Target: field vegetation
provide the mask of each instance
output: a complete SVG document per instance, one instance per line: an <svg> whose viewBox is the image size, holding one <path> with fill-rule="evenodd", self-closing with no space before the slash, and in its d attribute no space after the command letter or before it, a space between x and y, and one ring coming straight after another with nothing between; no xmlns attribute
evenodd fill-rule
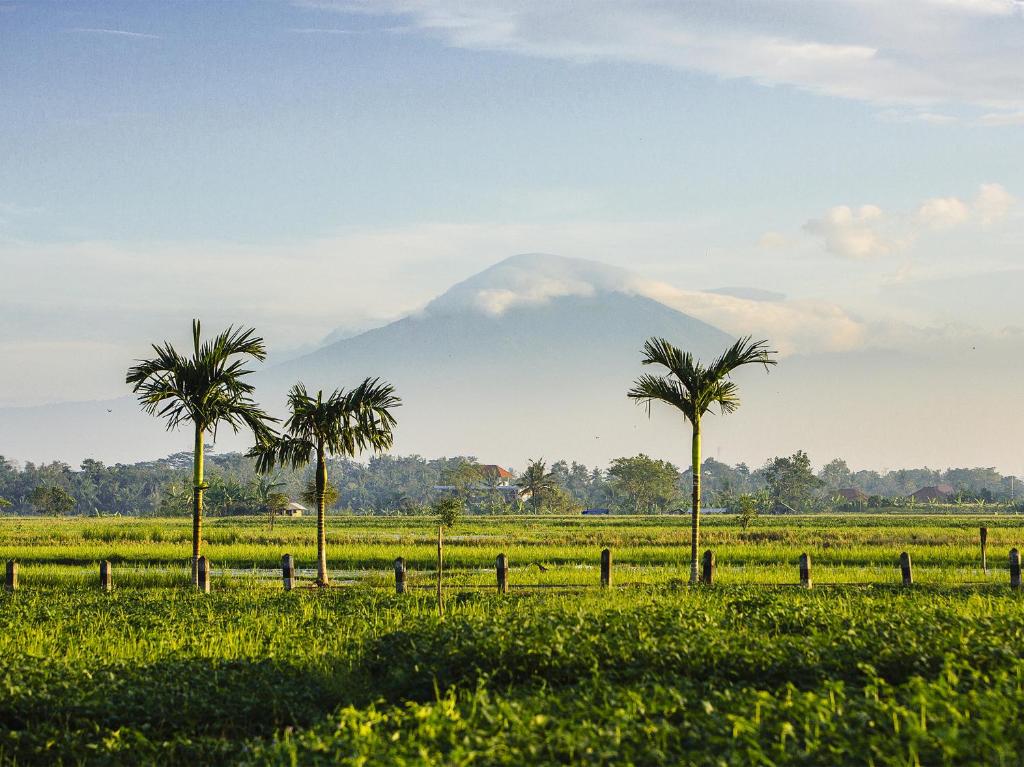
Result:
<svg viewBox="0 0 1024 767"><path fill-rule="evenodd" d="M434 594L435 520L334 516L327 533L334 588L317 588L315 519L279 519L271 532L263 518L210 520L205 549L214 566L213 594L196 594L188 587L192 524L187 520L4 519L0 524L0 558L20 561L20 589L0 596L0 763L422 764L1017 764L1024 740L1017 701L1024 678L1024 602L1008 586L1006 551L1020 542L1016 516L870 515L762 517L744 532L733 516L706 516L702 544L715 550L719 564L715 586L688 587L689 527L688 517L462 517L445 538L446 617L438 618ZM305 587L285 593L277 569L283 552L295 555ZM511 559L511 594L495 594L494 557L502 551ZM397 555L409 562L411 593L395 595L391 565ZM607 545L614 553L613 588L599 589L599 551ZM901 588L896 557L906 549L914 558L915 586ZM815 588L797 588L797 556L812 554ZM98 590L98 562L114 561L114 592ZM980 569L978 526L989 528L989 573Z"/></svg>

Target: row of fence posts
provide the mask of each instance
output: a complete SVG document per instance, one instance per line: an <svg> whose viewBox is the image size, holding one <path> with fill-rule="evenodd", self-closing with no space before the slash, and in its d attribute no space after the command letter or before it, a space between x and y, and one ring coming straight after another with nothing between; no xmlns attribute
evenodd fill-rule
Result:
<svg viewBox="0 0 1024 767"><path fill-rule="evenodd" d="M503 553L496 557L496 579L498 592L504 594L509 592L509 558ZM701 561L701 582L711 586L716 580L716 560L713 550L706 550ZM613 559L611 550L606 548L601 551L600 566L600 583L602 588L609 588L612 584ZM282 559L282 574L284 591L290 591L297 585L294 557L286 553ZM198 590L209 594L211 569L208 558L202 555L196 562ZM1018 590L1021 585L1021 563L1019 551L1015 547L1009 551L1009 572L1010 586ZM395 583L396 593L403 594L408 590L408 573L406 560L400 556L394 562ZM811 559L807 553L802 553L799 558L799 578L801 588L809 589L813 587ZM913 586L913 574L911 558L908 552L902 552L898 558L903 586ZM19 588L19 566L16 560L6 562L5 588L8 592ZM104 560L100 565L100 588L106 592L113 589L112 563ZM987 528L981 527L980 531L982 568L987 575ZM439 568L437 575L439 610L443 611L441 600L441 572ZM439 535L438 545L440 559L442 542Z"/></svg>

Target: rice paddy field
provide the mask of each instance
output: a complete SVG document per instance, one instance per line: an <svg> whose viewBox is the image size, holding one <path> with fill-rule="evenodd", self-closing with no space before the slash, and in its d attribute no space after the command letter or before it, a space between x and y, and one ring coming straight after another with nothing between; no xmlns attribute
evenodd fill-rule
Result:
<svg viewBox="0 0 1024 767"><path fill-rule="evenodd" d="M188 586L189 520L0 518L0 559L19 561L19 590L0 595L0 764L392 764L1001 765L1024 764L1024 726L1020 706L1024 673L1024 601L1009 585L1008 551L1024 542L1018 516L860 515L763 518L744 533L730 516L705 519L701 547L714 550L718 565L713 586L687 587L689 527L687 517L468 518L445 537L444 617L436 604L436 529L428 519L332 516L327 527L333 589L312 588L315 520L227 519L208 520L205 552L213 564L212 594L195 594ZM293 554L305 583L285 593L278 568L283 553ZM499 552L509 557L511 593L498 595L494 566ZM392 565L399 555L409 566L409 594L395 594ZM612 587L600 589L600 550L614 553ZM814 589L798 588L799 554L811 555ZM904 550L912 556L914 585L903 588L897 559ZM99 561L113 562L114 591L99 590ZM979 526L988 527L988 570L981 569Z"/></svg>

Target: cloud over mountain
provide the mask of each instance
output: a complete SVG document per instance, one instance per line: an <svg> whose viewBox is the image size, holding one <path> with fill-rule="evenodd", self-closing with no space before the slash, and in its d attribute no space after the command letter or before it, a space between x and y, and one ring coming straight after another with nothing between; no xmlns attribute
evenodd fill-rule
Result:
<svg viewBox="0 0 1024 767"><path fill-rule="evenodd" d="M785 354L846 350L859 347L865 340L865 327L840 307L823 301L789 301L783 296L753 289L721 291L684 290L663 282L647 279L623 269L590 260L535 253L513 256L456 285L427 305L423 312L428 315L475 311L490 316L500 316L514 307L537 306L561 297L591 297L614 293L646 297L734 334L766 336Z"/></svg>

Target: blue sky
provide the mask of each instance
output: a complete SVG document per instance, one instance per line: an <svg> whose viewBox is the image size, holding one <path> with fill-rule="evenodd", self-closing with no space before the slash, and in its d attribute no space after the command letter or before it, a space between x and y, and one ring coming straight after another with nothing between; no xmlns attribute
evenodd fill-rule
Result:
<svg viewBox="0 0 1024 767"><path fill-rule="evenodd" d="M573 60L455 47L449 39L411 27L416 16L385 13L388 3L366 4L379 13L354 13L276 3L58 3L3 3L0 69L6 106L0 132L7 159L0 170L0 201L15 210L32 211L9 224L7 234L28 239L222 239L259 243L322 235L346 226L383 227L435 221L545 221L571 215L629 219L716 218L725 213L744 229L768 228L840 200L869 201L884 207L910 206L936 194L967 194L984 182L1018 183L1021 170L1006 161L1020 151L1021 129L893 120L893 105L802 92L791 85L771 85L641 61ZM973 106L955 101L936 106L954 114ZM1020 25L1019 15L1001 23Z"/></svg>
<svg viewBox="0 0 1024 767"><path fill-rule="evenodd" d="M1020 295L1024 181L1024 14L1016 0L866 0L743 2L444 0L193 2L60 2L0 0L0 336L0 350L11 363L0 377L0 405L119 395L124 362L200 313L207 321L255 323L277 350L312 344L337 327L360 327L416 309L451 284L516 252L544 251L600 260L631 269L659 286L648 291L731 331L764 326L793 354L875 348L941 355L943 342L979 337L1003 345L1024 322L1013 303L989 295ZM714 305L691 291L744 284L783 292L785 303ZM74 381L59 373L61 353L82 360ZM37 369L40 381L13 372Z"/></svg>

